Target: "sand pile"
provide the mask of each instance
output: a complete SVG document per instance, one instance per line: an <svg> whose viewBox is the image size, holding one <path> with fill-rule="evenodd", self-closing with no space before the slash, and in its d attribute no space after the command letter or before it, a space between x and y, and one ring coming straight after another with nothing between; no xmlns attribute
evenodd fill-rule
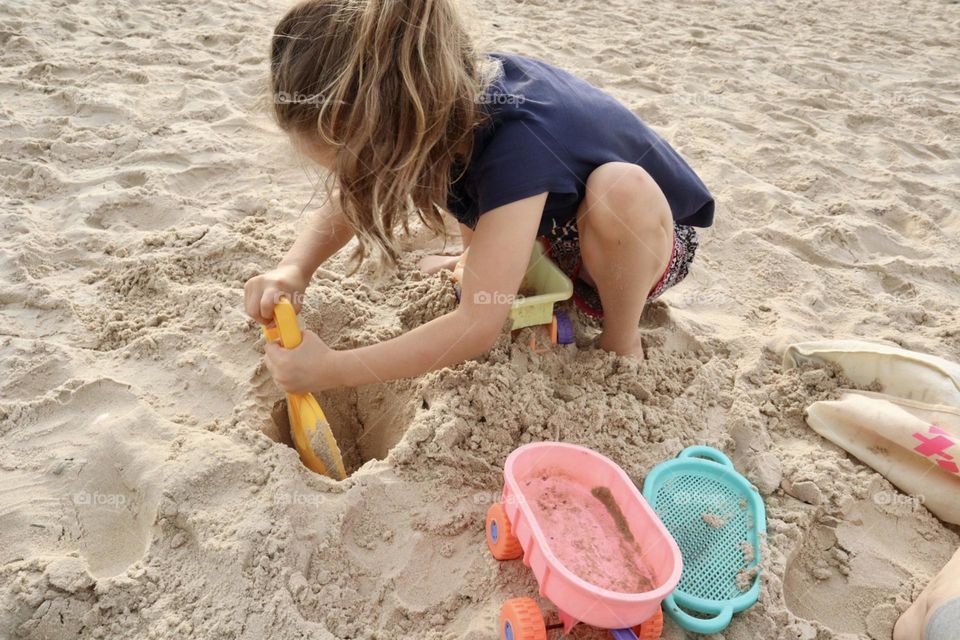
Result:
<svg viewBox="0 0 960 640"><path fill-rule="evenodd" d="M541 0L488 2L475 20L495 48L529 53L573 69L622 98L689 157L719 198L718 224L706 234L690 279L650 308L644 319L648 360L642 366L590 348L596 329L578 317L576 345L535 354L525 334L503 337L488 357L419 378L320 395L354 476L339 484L307 472L292 451L260 433L280 393L260 365L260 332L240 312L242 283L280 258L319 177L298 163L262 112L266 37L281 8L255 3L170 3L124 10L82 0L65 7L43 2L0 6L5 65L0 85L0 188L4 230L0 274L0 638L344 638L399 637L488 638L503 599L537 592L531 574L519 563L495 563L483 546L482 515L499 494L503 459L521 443L552 438L582 444L613 458L639 483L652 466L696 442L725 449L765 497L769 522L762 602L733 621L724 638L888 638L894 619L957 547L959 537L877 474L811 432L801 417L807 403L834 395L841 382L830 370L781 370L776 350L792 338L869 337L960 360L955 303L960 287L956 258L958 158L943 138L960 134L956 83L941 71L955 61L952 4L920 2L883 8L853 1L832 5L661 5L654 14L625 0L598 7ZM370 265L349 276L341 258L321 270L308 293L303 321L342 349L387 338L452 308L455 300L448 276L424 277L413 266L436 243L418 235L397 272L378 275Z"/></svg>
<svg viewBox="0 0 960 640"><path fill-rule="evenodd" d="M838 381L831 371L807 369L782 372L770 352L738 371L747 358L694 339L656 304L647 324L648 361L642 365L576 346L535 355L523 339L504 337L487 359L412 380L320 395L352 469L369 462L340 485L302 469L293 451L259 433L277 392L255 365L245 386L253 399L239 404L229 419L196 424L154 411L128 385L107 379L69 382L40 400L5 406L5 483L19 499L7 506L9 530L30 531L4 550L6 632L23 637L127 637L191 633L196 637L253 637L280 629L284 637L325 632L340 638L447 631L458 637L487 637L500 602L511 595L535 593L531 574L518 563L496 564L482 543L482 516L500 491L502 461L520 443L551 438L588 445L618 461L638 483L653 465L691 444L707 442L733 451L737 463L766 496L770 526L763 603L740 618L726 637L747 638L784 628L799 638L822 624L856 632L887 629L927 573L949 558L954 536L873 472L814 437L801 419L809 400L833 396ZM451 285L444 275L424 279L409 264L374 296L360 277L317 282L315 299L326 301L304 314L332 342L380 339L401 330L401 317L425 319ZM360 332L349 328L357 316L371 319ZM903 528L901 538L885 535L895 522ZM437 294L424 305L423 287ZM248 341L256 342L255 328L246 327ZM835 605L853 598L858 608ZM580 323L582 343L591 329Z"/></svg>

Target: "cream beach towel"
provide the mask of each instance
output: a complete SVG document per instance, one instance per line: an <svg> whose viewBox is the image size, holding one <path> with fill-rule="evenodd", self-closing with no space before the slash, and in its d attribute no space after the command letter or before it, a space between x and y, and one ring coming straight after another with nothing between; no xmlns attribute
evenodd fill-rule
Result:
<svg viewBox="0 0 960 640"><path fill-rule="evenodd" d="M944 359L895 347L861 341L838 340L801 343L789 346L784 355L784 367L791 367L803 362L833 362L840 366L847 378L857 384L868 385L879 382L882 393L849 390L838 400L816 402L807 408L806 419L810 427L886 477L902 491L923 503L931 512L946 522L960 524L960 366Z"/></svg>
<svg viewBox="0 0 960 640"><path fill-rule="evenodd" d="M830 340L807 342L790 345L784 353L783 361L786 369L804 362L832 362L839 365L848 379L858 385L868 386L875 381L881 383L883 394L930 403L960 407L960 365L938 357L883 344L854 340Z"/></svg>

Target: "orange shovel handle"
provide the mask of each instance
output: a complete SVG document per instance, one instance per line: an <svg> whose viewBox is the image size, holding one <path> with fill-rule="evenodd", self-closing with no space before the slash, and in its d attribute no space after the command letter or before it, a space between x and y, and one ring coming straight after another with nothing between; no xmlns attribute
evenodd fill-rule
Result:
<svg viewBox="0 0 960 640"><path fill-rule="evenodd" d="M281 298L274 308L274 326L263 326L264 336L269 341L279 341L284 348L290 349L299 346L302 340L302 335L297 320L295 309L287 298Z"/></svg>
<svg viewBox="0 0 960 640"><path fill-rule="evenodd" d="M287 399L288 416L290 421L291 437L303 463L313 471L339 480L346 479L346 474L339 449L322 410L313 395L309 393L288 394ZM282 297L274 308L274 322L272 326L264 326L263 331L267 341L279 341L282 346L288 349L295 348L301 344L302 336L298 323L295 309L288 299ZM320 451L325 453L324 459L320 458L312 448L311 441L318 428L323 428L324 440Z"/></svg>

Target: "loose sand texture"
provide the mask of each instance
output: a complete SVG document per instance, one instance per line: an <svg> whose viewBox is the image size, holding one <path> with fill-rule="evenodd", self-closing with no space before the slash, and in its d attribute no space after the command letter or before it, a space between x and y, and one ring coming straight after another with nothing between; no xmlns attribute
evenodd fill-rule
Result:
<svg viewBox="0 0 960 640"><path fill-rule="evenodd" d="M269 32L287 5L271 1L123 3L5 0L0 12L0 639L108 638L490 638L503 599L538 593L532 574L519 562L494 562L483 543L483 514L500 493L504 458L522 442L560 440L587 445L615 460L638 484L653 466L695 443L725 450L765 497L768 520L761 601L723 632L726 640L890 638L893 621L958 547L958 533L803 423L806 404L835 395L841 382L831 369L781 370L778 353L791 340L839 337L878 339L960 361L960 213L960 50L956 45L960 5L948 2L639 2L484 1L470 18L486 47L536 56L572 70L620 98L686 156L718 198L717 225L706 231L690 278L650 306L643 320L648 360L640 365L590 348L597 328L576 317L577 344L537 355L527 346L529 335L504 336L487 357L414 379L319 395L353 477L339 484L306 471L294 451L261 433L280 394L261 365L262 339L240 306L244 280L274 265L293 238L321 176L297 157L269 120L263 100ZM342 256L322 268L308 292L302 321L338 349L386 339L454 307L450 274L421 275L416 260L441 245L418 231L396 273L378 273L371 264L349 276ZM668 620L665 638L679 640L684 634ZM578 627L573 638L601 637L600 632Z"/></svg>

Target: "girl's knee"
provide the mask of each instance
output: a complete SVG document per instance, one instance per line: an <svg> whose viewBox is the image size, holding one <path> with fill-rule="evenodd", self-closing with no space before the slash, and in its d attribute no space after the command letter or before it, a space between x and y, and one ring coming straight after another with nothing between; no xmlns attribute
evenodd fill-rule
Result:
<svg viewBox="0 0 960 640"><path fill-rule="evenodd" d="M626 226L634 232L653 230L664 226L668 222L672 225L669 205L659 186L641 166L628 163L614 162L600 166L591 173L587 182L587 195L581 208L582 222L610 233L622 234Z"/></svg>

